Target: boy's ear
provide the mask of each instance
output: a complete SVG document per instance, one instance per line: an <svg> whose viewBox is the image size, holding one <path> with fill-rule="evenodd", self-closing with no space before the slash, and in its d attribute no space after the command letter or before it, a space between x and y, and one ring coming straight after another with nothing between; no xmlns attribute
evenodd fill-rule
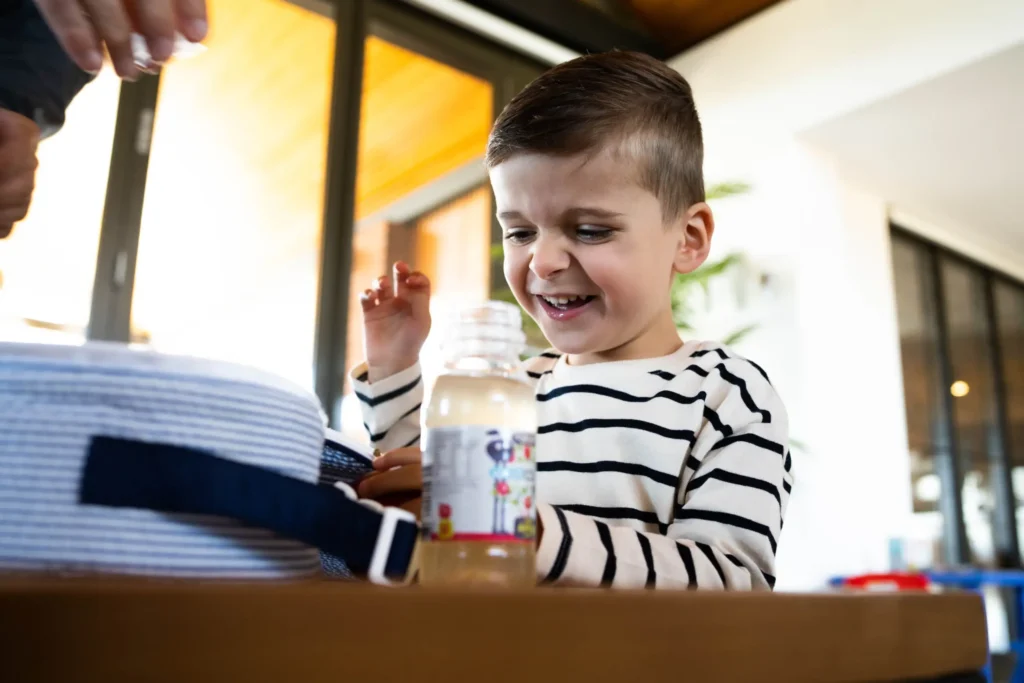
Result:
<svg viewBox="0 0 1024 683"><path fill-rule="evenodd" d="M694 271L705 262L709 254L714 228L714 219L710 206L702 201L691 206L684 215L680 217L681 235L674 262L674 268L677 273L688 273Z"/></svg>

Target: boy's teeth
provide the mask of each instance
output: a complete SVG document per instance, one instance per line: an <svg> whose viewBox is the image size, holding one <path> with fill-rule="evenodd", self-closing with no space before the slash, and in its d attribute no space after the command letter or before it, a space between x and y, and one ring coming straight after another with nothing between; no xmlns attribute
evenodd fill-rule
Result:
<svg viewBox="0 0 1024 683"><path fill-rule="evenodd" d="M555 306L564 307L578 300L582 300L587 298L586 296L576 295L564 297L555 297L543 296L542 298L550 304Z"/></svg>

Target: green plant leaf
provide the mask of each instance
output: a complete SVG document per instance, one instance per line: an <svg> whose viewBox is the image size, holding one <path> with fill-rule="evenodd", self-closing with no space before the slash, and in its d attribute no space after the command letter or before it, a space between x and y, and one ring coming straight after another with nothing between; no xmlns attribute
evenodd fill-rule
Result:
<svg viewBox="0 0 1024 683"><path fill-rule="evenodd" d="M678 330L691 333L694 329L690 321L694 310L690 303L695 290L701 290L707 297L713 280L728 273L745 262L745 257L739 253L732 253L719 260L708 264L690 273L678 274L673 283L671 294L672 318ZM727 335L721 342L726 345L734 345L757 329L757 325L749 325Z"/></svg>
<svg viewBox="0 0 1024 683"><path fill-rule="evenodd" d="M707 264L700 268L689 273L677 274L672 286L671 297L673 318L677 326L681 329L691 329L688 320L692 314L692 308L689 304L694 289L699 288L707 295L710 290L710 282L714 279L723 275L744 262L744 257L737 253L732 253L720 260Z"/></svg>
<svg viewBox="0 0 1024 683"><path fill-rule="evenodd" d="M550 348L550 344L537 324L522 308L518 303L510 289L504 288L505 289L495 290L491 293L491 299L501 301L519 306L522 318L523 328L528 347L545 349Z"/></svg>
<svg viewBox="0 0 1024 683"><path fill-rule="evenodd" d="M722 344L729 346L737 344L757 329L759 325L753 324L741 328L729 334L722 340Z"/></svg>
<svg viewBox="0 0 1024 683"><path fill-rule="evenodd" d="M715 200L747 193L752 188L749 184L739 181L733 181L720 183L710 186L705 193L707 200Z"/></svg>

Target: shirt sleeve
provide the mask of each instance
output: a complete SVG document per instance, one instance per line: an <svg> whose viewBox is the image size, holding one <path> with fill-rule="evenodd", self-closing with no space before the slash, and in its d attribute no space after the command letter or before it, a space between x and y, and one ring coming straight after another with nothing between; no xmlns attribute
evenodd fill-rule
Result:
<svg viewBox="0 0 1024 683"><path fill-rule="evenodd" d="M355 393L359 401L365 428L374 447L384 451L420 444L420 415L424 393L422 374L419 363L388 377L370 382L365 362L352 370L350 376Z"/></svg>
<svg viewBox="0 0 1024 683"><path fill-rule="evenodd" d="M0 4L0 65L0 107L20 114L39 123L44 137L54 132L63 125L66 109L74 97L93 77L78 68L65 52L31 0L11 0Z"/></svg>
<svg viewBox="0 0 1024 683"><path fill-rule="evenodd" d="M616 588L685 588L747 590L770 590L774 585L775 554L792 483L787 416L778 395L758 369L745 360L729 358L712 370L706 383L705 418L683 467L694 472L678 495L676 508L664 534L642 532L548 505L537 505L544 531L537 557L538 578L544 582L581 586L610 586Z"/></svg>

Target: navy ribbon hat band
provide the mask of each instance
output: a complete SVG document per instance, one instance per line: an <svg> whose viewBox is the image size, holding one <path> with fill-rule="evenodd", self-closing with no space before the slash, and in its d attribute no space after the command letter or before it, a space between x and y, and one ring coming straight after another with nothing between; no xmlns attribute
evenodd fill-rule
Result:
<svg viewBox="0 0 1024 683"><path fill-rule="evenodd" d="M310 483L256 466L222 458L201 449L104 436L91 439L79 490L80 504L146 509L163 512L213 515L232 518L253 526L265 528L342 558L356 574L365 574L369 569L384 518L380 513L351 499L335 487ZM413 560L419 530L414 522L402 520L397 522L383 574L398 581L406 575Z"/></svg>

